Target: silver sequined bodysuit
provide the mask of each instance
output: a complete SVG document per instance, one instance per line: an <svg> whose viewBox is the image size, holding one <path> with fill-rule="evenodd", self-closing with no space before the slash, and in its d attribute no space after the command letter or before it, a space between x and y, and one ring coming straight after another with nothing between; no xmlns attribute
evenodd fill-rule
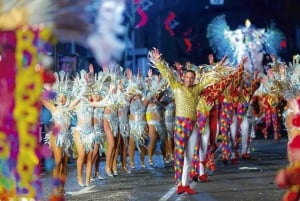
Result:
<svg viewBox="0 0 300 201"><path fill-rule="evenodd" d="M87 100L82 99L77 106L76 112L77 116L78 122L81 122L81 125L77 125L74 129L80 132L80 138L81 142L83 145L86 153L87 153L93 150L94 140L95 135L94 134L94 129L92 125L93 112L93 108Z"/></svg>
<svg viewBox="0 0 300 201"><path fill-rule="evenodd" d="M136 143L139 144L144 144L144 139L146 135L147 134L145 129L146 125L145 117L146 111L146 107L145 107L140 99L136 99L132 101L130 107L130 114L134 116L134 119L129 121L130 129L130 135L134 137Z"/></svg>
<svg viewBox="0 0 300 201"><path fill-rule="evenodd" d="M95 137L94 138L94 142L100 145L99 151L99 155L100 154L104 153L105 138L105 134L103 126L104 111L104 107L94 108L94 119L96 119L93 126L94 126Z"/></svg>
<svg viewBox="0 0 300 201"><path fill-rule="evenodd" d="M55 110L52 114L52 120L55 124L55 126L57 126L60 128L57 134L55 134L56 138L56 143L57 147L63 148L65 153L67 153L69 156L72 146L72 137L70 129L71 123L71 115L67 107L63 106L57 106ZM52 133L48 133L45 138L46 138L46 142L49 142L51 134Z"/></svg>
<svg viewBox="0 0 300 201"><path fill-rule="evenodd" d="M118 112L119 125L119 129L120 133L123 138L123 139L127 139L129 136L129 119L128 115L129 111L129 105L125 105L121 107L119 107Z"/></svg>
<svg viewBox="0 0 300 201"><path fill-rule="evenodd" d="M125 142L127 142L127 140L129 136L129 116L129 108L130 104L128 99L126 95L121 91L118 91L117 95L118 99L119 106L118 109L119 130L119 131Z"/></svg>
<svg viewBox="0 0 300 201"><path fill-rule="evenodd" d="M175 119L175 108L174 95L171 89L169 88L168 87L163 96L163 101L165 106L164 111L164 116L165 126L167 131L167 135L169 139L174 137Z"/></svg>
<svg viewBox="0 0 300 201"><path fill-rule="evenodd" d="M165 124L167 132L168 138L173 138L175 125L175 103L173 102L168 103L165 107L164 116Z"/></svg>
<svg viewBox="0 0 300 201"><path fill-rule="evenodd" d="M118 133L118 113L117 115L118 107L118 101L116 95L111 93L104 98L102 102L104 103L106 109L108 109L111 111L108 113L104 113L104 118L107 122L108 120L109 125L114 137L116 137Z"/></svg>

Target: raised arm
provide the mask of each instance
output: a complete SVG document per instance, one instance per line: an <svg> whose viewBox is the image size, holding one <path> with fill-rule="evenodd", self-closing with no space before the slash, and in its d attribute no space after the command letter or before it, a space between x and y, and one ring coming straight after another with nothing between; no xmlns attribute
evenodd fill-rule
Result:
<svg viewBox="0 0 300 201"><path fill-rule="evenodd" d="M75 107L80 101L80 98L78 97L76 98L69 104L69 108L71 109Z"/></svg>
<svg viewBox="0 0 300 201"><path fill-rule="evenodd" d="M158 69L163 77L166 79L169 84L171 88L175 88L178 84L180 84L175 78L172 71L171 70L168 66L168 64L161 58L162 54L160 53L158 49L154 48L148 54L148 58L152 66L153 67Z"/></svg>

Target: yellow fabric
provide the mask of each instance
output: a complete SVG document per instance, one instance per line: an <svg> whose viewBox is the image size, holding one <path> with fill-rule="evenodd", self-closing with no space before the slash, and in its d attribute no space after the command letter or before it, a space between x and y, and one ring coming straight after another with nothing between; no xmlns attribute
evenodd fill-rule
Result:
<svg viewBox="0 0 300 201"><path fill-rule="evenodd" d="M23 196L27 198L32 198L36 197L37 192L34 186L32 186L32 182L36 180L35 173L35 169L39 162L38 158L35 151L38 144L36 136L32 135L32 131L36 128L32 125L38 125L39 115L39 108L38 104L42 90L42 78L39 72L34 69L37 63L38 52L36 47L34 46L35 34L32 30L23 31L19 28L16 32L17 41L16 52L16 67L17 71L16 80L15 99L14 118L16 122L16 125L19 138L19 153L17 161L17 168L20 178L19 184L21 188L25 188L28 192ZM23 61L24 59L24 52L30 53L31 58L30 63L25 65Z"/></svg>
<svg viewBox="0 0 300 201"><path fill-rule="evenodd" d="M207 103L205 99L203 98L205 97L200 96L200 98L197 105L197 111L198 111L205 115L205 116L209 116L208 115L210 111L214 105L213 103L211 104Z"/></svg>

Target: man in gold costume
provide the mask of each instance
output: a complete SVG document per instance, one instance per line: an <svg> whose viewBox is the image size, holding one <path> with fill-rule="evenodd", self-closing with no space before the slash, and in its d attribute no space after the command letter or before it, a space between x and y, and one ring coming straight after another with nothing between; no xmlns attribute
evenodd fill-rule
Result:
<svg viewBox="0 0 300 201"><path fill-rule="evenodd" d="M175 149L174 167L175 171L175 179L177 186L177 194L187 193L188 194L197 194L194 190L189 187L190 182L189 173L191 166L192 157L196 141L197 141L197 132L195 124L197 118L196 111L196 107L198 103L200 93L207 87L215 83L219 82L219 78L213 74L215 72L208 73L203 76L198 84L194 85L195 77L196 75L194 71L188 69L183 76L183 83L175 79L173 73L165 61L161 57L161 53L155 48L149 52L149 59L153 66L159 70L161 74L168 82L174 93L176 109L175 114L176 118L175 123L174 137Z"/></svg>

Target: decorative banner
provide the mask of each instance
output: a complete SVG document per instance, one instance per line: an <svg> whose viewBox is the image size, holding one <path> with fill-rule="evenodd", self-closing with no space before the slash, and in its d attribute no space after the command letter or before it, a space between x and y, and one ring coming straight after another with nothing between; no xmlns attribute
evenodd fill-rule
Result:
<svg viewBox="0 0 300 201"><path fill-rule="evenodd" d="M141 18L140 20L135 27L135 28L139 28L143 26L145 26L145 25L148 21L148 16L146 12L144 12L150 8L153 4L150 0L133 0L133 4L138 6L137 7L136 10L139 15Z"/></svg>
<svg viewBox="0 0 300 201"><path fill-rule="evenodd" d="M147 15L141 7L138 7L137 9L137 13L139 14L141 18L140 20L135 27L135 28L139 28L145 25L148 21L148 17Z"/></svg>
<svg viewBox="0 0 300 201"><path fill-rule="evenodd" d="M183 34L184 39L184 43L186 47L186 52L190 52L192 49L192 45L193 47L190 37L189 37L192 32L192 28L190 28L185 32Z"/></svg>
<svg viewBox="0 0 300 201"><path fill-rule="evenodd" d="M166 30L169 32L170 36L174 37L175 33L174 32L175 27L179 25L179 21L178 23L175 19L176 15L173 11L171 11L168 16L165 20L164 25Z"/></svg>
<svg viewBox="0 0 300 201"><path fill-rule="evenodd" d="M186 37L182 40L184 40L184 44L186 45L186 52L190 52L192 49L192 44L191 40L187 37Z"/></svg>
<svg viewBox="0 0 300 201"><path fill-rule="evenodd" d="M44 29L32 29L27 27L23 27L13 31L0 32L0 44L2 48L0 64L1 68L0 73L0 99L1 103L0 112L0 200L13 200L26 199L37 200L41 199L41 183L39 179L40 170L39 165L40 150L39 143L40 136L39 121L39 116L40 106L39 102L42 89L43 79L42 74L38 67L38 52L42 51L43 45L45 44L42 40L48 41L51 33Z"/></svg>

